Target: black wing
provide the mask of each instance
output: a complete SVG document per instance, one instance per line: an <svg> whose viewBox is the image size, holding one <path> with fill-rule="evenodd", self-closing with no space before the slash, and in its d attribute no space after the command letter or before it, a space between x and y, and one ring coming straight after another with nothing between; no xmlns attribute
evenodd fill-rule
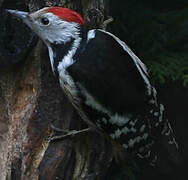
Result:
<svg viewBox="0 0 188 180"><path fill-rule="evenodd" d="M132 58L123 48L120 43L112 37L112 36L101 31L96 31L96 38L90 40L83 51L76 56L77 60L73 65L68 68L68 71L75 81L80 83L98 102L106 107L115 113L127 113L133 111L142 111L142 107L146 105L148 88L135 63ZM144 74L147 79L147 74Z"/></svg>

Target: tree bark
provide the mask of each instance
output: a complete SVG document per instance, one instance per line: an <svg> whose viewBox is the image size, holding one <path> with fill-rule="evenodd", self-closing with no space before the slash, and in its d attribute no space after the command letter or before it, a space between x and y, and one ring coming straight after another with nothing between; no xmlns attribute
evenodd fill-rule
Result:
<svg viewBox="0 0 188 180"><path fill-rule="evenodd" d="M112 159L112 151L110 143L101 136L95 132L88 132L74 137L56 141L48 141L53 132L50 127L51 122L57 127L63 129L81 129L87 127L82 121L64 95L51 71L47 50L43 43L23 25L23 30L19 29L17 23L21 23L11 17L4 11L1 15L3 20L0 25L0 29L3 36L2 41L0 41L0 133L0 180L51 180L60 179L64 180L79 179L104 179L106 173ZM108 1L82 0L75 1L71 0L62 1L56 0L39 0L15 1L13 2L0 0L0 6L5 9L12 8L17 9L34 11L46 6L58 5L71 8L76 10L83 14L89 25L89 28L100 27L108 14Z"/></svg>

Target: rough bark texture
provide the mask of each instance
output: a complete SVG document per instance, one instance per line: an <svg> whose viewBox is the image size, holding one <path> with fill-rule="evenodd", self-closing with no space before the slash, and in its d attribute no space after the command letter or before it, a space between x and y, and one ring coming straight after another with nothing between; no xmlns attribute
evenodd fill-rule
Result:
<svg viewBox="0 0 188 180"><path fill-rule="evenodd" d="M37 38L24 26L5 12L1 12L0 16L4 19L0 24L1 36L3 36L0 41L0 136L0 179L3 180L48 180L61 179L65 180L78 179L103 179L112 159L112 152L109 142L94 132L89 132L75 137L57 141L49 142L48 139L53 133L49 125L51 122L56 126L63 129L79 129L87 127L80 119L68 101L59 87L57 82L51 72L47 50L41 41L37 42ZM106 16L107 1L82 0L74 1L45 0L7 1L0 0L0 4L2 8L14 8L33 11L41 8L45 6L58 5L69 7L77 10L83 13L88 22L91 27L99 27ZM91 18L94 16L98 18Z"/></svg>

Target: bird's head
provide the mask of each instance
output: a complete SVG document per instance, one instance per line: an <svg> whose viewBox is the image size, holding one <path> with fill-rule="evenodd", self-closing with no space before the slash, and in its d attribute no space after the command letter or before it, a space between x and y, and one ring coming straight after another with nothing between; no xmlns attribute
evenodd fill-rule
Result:
<svg viewBox="0 0 188 180"><path fill-rule="evenodd" d="M23 22L29 26L45 43L65 43L71 40L71 39L75 39L79 37L81 29L85 24L85 22L80 14L72 10L67 8L57 7L46 7L42 9L32 13L14 10L8 10L8 12L23 20Z"/></svg>

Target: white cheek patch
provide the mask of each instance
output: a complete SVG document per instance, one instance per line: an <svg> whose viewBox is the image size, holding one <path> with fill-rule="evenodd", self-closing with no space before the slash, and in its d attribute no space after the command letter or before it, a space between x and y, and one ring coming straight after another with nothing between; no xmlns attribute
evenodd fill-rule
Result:
<svg viewBox="0 0 188 180"><path fill-rule="evenodd" d="M73 39L77 39L79 37L80 33L79 28L79 24L78 24L74 22L70 22L64 21L58 17L53 15L52 13L46 13L44 17L48 18L50 22L50 24L46 26L41 24L40 22L36 20L36 24L37 23L34 29L37 34L42 38L45 43L47 42L54 43L52 42L61 43L65 43L69 41L73 38Z"/></svg>

